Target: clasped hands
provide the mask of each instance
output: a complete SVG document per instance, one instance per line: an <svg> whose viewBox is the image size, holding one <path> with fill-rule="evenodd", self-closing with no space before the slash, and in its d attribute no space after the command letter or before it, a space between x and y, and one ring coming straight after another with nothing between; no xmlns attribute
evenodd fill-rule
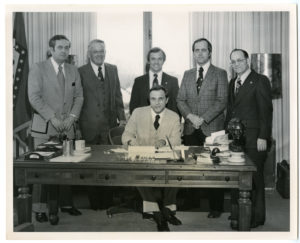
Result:
<svg viewBox="0 0 300 243"><path fill-rule="evenodd" d="M71 127L75 121L76 120L75 117L71 116L70 116L63 120L62 120L55 117L51 118L51 120L50 120L55 129L60 133L69 131Z"/></svg>
<svg viewBox="0 0 300 243"><path fill-rule="evenodd" d="M190 120L192 124L195 129L199 129L204 122L204 119L203 118L198 116L191 113L189 115L188 113L187 119L189 119Z"/></svg>

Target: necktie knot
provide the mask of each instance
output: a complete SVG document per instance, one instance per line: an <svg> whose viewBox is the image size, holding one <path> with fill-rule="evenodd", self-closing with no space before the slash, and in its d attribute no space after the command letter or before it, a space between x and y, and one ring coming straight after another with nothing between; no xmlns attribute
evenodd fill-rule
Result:
<svg viewBox="0 0 300 243"><path fill-rule="evenodd" d="M200 67L199 70L199 75L202 74L203 76L203 71L204 71L203 67Z"/></svg>
<svg viewBox="0 0 300 243"><path fill-rule="evenodd" d="M157 130L159 126L159 122L158 122L160 118L160 115L156 115L155 118L154 126L156 130Z"/></svg>

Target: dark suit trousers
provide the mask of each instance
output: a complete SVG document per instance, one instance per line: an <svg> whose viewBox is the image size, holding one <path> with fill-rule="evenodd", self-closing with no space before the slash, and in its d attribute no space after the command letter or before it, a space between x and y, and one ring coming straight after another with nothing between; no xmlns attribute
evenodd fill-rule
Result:
<svg viewBox="0 0 300 243"><path fill-rule="evenodd" d="M160 210L161 210L165 207L172 204L176 204L176 198L178 190L178 188L167 188L169 187L164 188L144 187L137 187L138 190L140 194L144 201L157 202L159 206Z"/></svg>
<svg viewBox="0 0 300 243"><path fill-rule="evenodd" d="M44 204L44 205L48 203L48 209L49 213L56 214L58 213L58 207L68 207L73 206L72 190L72 186L58 185L50 185L34 184L33 186L33 190L32 195L34 204L39 205L39 207L35 208L35 212L42 213L46 213L46 206L41 205ZM40 144L48 141L48 139L38 138L34 138L34 141L35 147Z"/></svg>
<svg viewBox="0 0 300 243"><path fill-rule="evenodd" d="M252 211L251 222L254 223L264 223L265 221L266 214L265 203L265 196L264 173L264 164L267 156L267 152L259 152L255 149L245 149L245 152L257 167L257 171L253 173L253 178L251 199L252 203ZM232 195L232 203L237 204L238 196L238 192L237 190L233 190Z"/></svg>
<svg viewBox="0 0 300 243"><path fill-rule="evenodd" d="M217 188L218 189L209 189L208 192L209 201L210 211L223 211L224 191L225 190L221 189ZM184 145L189 146L203 146L206 136L204 135L200 127L200 129L196 129L191 135L184 135ZM190 193L197 194L196 191L201 189L190 189Z"/></svg>

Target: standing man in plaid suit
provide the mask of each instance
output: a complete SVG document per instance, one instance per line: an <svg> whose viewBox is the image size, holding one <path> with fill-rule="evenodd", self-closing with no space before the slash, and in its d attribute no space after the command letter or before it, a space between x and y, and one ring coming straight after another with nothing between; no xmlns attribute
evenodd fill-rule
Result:
<svg viewBox="0 0 300 243"><path fill-rule="evenodd" d="M224 129L224 110L227 104L228 88L228 81L226 71L211 64L212 45L207 39L202 38L194 41L192 48L194 60L196 61L196 67L189 70L185 71L184 75L177 98L177 102L178 108L185 120L184 129L184 144L188 146L203 146L206 137L211 135L211 133ZM223 203L224 191L221 189L211 189L209 192L209 199L210 211L208 215L209 218L219 218L223 209Z"/></svg>

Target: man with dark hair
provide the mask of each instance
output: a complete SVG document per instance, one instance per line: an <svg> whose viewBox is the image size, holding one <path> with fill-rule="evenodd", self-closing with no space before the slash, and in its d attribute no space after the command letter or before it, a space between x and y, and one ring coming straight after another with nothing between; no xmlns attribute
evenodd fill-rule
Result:
<svg viewBox="0 0 300 243"><path fill-rule="evenodd" d="M267 155L268 142L270 141L272 130L272 115L273 109L272 104L271 87L270 82L266 76L257 73L253 70L250 69L250 63L248 54L245 50L239 49L234 49L230 55L231 64L233 69L237 76L230 81L226 120L226 127L231 118L237 118L241 120L245 127L244 137L245 139L245 144L244 148L245 152L255 164L257 168L257 171L253 173L253 189L251 198L252 200L251 228L254 228L264 224L265 220L265 204L264 181L264 177L263 173L264 169L264 165ZM237 203L237 195L236 195L231 199Z"/></svg>
<svg viewBox="0 0 300 243"><path fill-rule="evenodd" d="M50 50L52 55L48 60L35 64L30 71L28 81L28 94L29 100L34 110L31 130L31 134L34 139L34 146L47 142L50 136L57 136L64 133L70 139L75 139L75 122L79 117L83 101L82 89L80 77L75 66L66 63L71 45L69 40L64 35L55 35L50 39L49 44ZM57 186L48 186L49 198L48 207L49 205L49 218L51 224L57 224L59 219L57 215L58 211L58 193L59 191ZM60 189L64 188L64 192L60 194L61 206L69 206L60 210L67 212L73 215L78 215L82 214L77 209L73 207L71 199L71 187L60 187ZM36 214L37 221L42 222L47 221L46 210L46 203L33 203L33 210ZM35 197L45 196L45 188L41 187L41 194ZM33 198L38 190L33 190ZM37 200L40 202L46 200L42 198ZM61 204L64 200L64 205Z"/></svg>
<svg viewBox="0 0 300 243"><path fill-rule="evenodd" d="M159 85L151 88L149 94L150 106L136 108L133 112L125 128L125 130L122 136L122 143L125 145L162 147L167 145L166 137L168 137L170 143L174 146L181 144L181 138L180 123L178 114L166 108L168 100L165 88ZM143 204L143 211L147 213L153 213L153 217L157 224L158 231L169 231L168 222L174 225L180 225L181 221L175 217L176 209L176 202L177 188L162 188L140 187L138 189L144 201Z"/></svg>
<svg viewBox="0 0 300 243"><path fill-rule="evenodd" d="M153 47L148 53L147 56L147 60L149 64L149 72L142 76L136 78L134 82L131 94L131 97L129 105L130 113L131 114L135 108L149 105L148 95L150 88L156 85L161 85L165 87L168 92L169 96L169 100L167 106L168 109L172 110L177 113L179 113L177 108L176 99L179 87L177 78L169 75L162 71L163 64L166 60L166 55L162 49L157 47Z"/></svg>
<svg viewBox="0 0 300 243"><path fill-rule="evenodd" d="M105 44L103 40L95 39L90 42L88 46L88 54L89 62L78 69L82 80L84 101L82 111L80 116L79 123L83 138L89 145L100 144L105 145L109 144L108 137L108 133L110 129L119 125L122 126L126 124L124 108L117 67L114 65L104 62L106 53ZM100 209L107 208L112 205L112 189L108 187L88 186L88 194L91 208L95 210Z"/></svg>
<svg viewBox="0 0 300 243"><path fill-rule="evenodd" d="M227 102L228 82L226 71L211 64L212 45L207 39L202 38L194 41L192 48L194 60L196 61L196 68L185 71L183 79L178 93L177 102L178 107L185 120L184 129L184 144L188 146L203 146L206 137L211 135L211 133L224 129L224 111ZM209 197L210 211L208 215L209 218L213 218L220 217L221 213L223 210L223 201L224 193L223 189L209 189Z"/></svg>

